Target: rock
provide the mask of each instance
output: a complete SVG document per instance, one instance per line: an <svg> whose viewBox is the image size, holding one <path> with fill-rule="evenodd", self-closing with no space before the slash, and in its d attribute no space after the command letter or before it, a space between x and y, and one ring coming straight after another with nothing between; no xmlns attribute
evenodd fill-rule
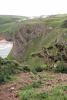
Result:
<svg viewBox="0 0 67 100"><path fill-rule="evenodd" d="M49 30L52 30L53 28L54 27L49 27Z"/></svg>
<svg viewBox="0 0 67 100"><path fill-rule="evenodd" d="M16 88L12 87L10 88L10 92L14 91L15 89Z"/></svg>

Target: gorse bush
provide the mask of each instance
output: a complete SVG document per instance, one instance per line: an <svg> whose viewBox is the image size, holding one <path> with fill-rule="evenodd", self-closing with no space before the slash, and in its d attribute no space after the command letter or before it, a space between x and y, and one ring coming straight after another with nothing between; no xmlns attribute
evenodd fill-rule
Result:
<svg viewBox="0 0 67 100"><path fill-rule="evenodd" d="M10 79L10 75L18 73L21 69L21 67L18 62L5 59L1 59L0 57L0 83L5 82L9 79Z"/></svg>

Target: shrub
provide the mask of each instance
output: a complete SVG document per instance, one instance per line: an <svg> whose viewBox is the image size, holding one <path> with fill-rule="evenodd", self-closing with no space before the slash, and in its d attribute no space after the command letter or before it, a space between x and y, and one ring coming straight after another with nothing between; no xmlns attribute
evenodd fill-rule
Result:
<svg viewBox="0 0 67 100"><path fill-rule="evenodd" d="M10 75L18 73L20 70L21 72L21 68L19 67L21 67L18 62L10 60L5 59L1 59L0 57L0 83L5 82L9 79L10 79Z"/></svg>
<svg viewBox="0 0 67 100"><path fill-rule="evenodd" d="M67 28L67 20L64 20L63 24L60 26L63 28Z"/></svg>
<svg viewBox="0 0 67 100"><path fill-rule="evenodd" d="M48 67L45 63L44 65L38 66L35 67L35 71L38 72L42 72L43 70L47 70L47 66Z"/></svg>
<svg viewBox="0 0 67 100"><path fill-rule="evenodd" d="M30 68L27 66L23 66L23 71L26 72L30 72Z"/></svg>
<svg viewBox="0 0 67 100"><path fill-rule="evenodd" d="M57 65L53 68L54 70L54 71L63 73L67 73L67 64L62 61L59 61L55 64Z"/></svg>
<svg viewBox="0 0 67 100"><path fill-rule="evenodd" d="M44 71L42 70L44 69L40 66L36 66L38 67L35 67L35 71L38 72Z"/></svg>
<svg viewBox="0 0 67 100"><path fill-rule="evenodd" d="M41 81L36 81L38 82L33 82L32 87L35 88L39 88L41 85L42 84Z"/></svg>

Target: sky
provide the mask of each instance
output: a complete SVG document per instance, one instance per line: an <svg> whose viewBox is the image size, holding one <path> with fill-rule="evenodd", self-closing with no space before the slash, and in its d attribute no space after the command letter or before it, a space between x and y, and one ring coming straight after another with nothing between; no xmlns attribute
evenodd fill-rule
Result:
<svg viewBox="0 0 67 100"><path fill-rule="evenodd" d="M67 0L0 0L0 15L15 15L30 16L34 16L47 15L62 14L67 13Z"/></svg>

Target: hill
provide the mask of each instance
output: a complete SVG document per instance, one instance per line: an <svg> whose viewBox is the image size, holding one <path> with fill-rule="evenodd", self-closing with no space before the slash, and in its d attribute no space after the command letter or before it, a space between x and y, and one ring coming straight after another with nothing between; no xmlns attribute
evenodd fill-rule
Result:
<svg viewBox="0 0 67 100"><path fill-rule="evenodd" d="M4 59L0 58L0 99L3 100L14 100L38 100L67 100L67 15L65 14L63 15L55 15L49 16L45 18L40 17L32 19L22 16L0 16L0 37L4 37L6 40L13 41L13 48L11 52L6 59Z"/></svg>
<svg viewBox="0 0 67 100"><path fill-rule="evenodd" d="M1 33L0 35L5 37L6 39L11 40L14 42L14 46L11 54L10 55L14 57L16 60L23 61L24 64L28 64L32 66L32 65L34 66L38 65L38 66L43 64L45 63L43 59L36 56L37 57L33 57L30 55L35 54L36 54L42 51L44 49L42 48L47 48L54 45L56 43L61 43L65 45L66 47L67 41L67 16L66 14L64 15L55 15L49 16L45 18L40 18L42 17L32 19L26 18L28 17L20 16L0 16L0 33Z"/></svg>
<svg viewBox="0 0 67 100"><path fill-rule="evenodd" d="M8 38L12 37L13 39L13 36L18 29L20 24L21 24L21 22L29 18L24 16L19 16L5 15L0 15L0 37L2 35L3 36L7 38Z"/></svg>
<svg viewBox="0 0 67 100"><path fill-rule="evenodd" d="M43 51L43 48L50 48L48 47L53 46L57 43L59 43L61 46L62 44L65 45L66 48L67 44L67 25L66 27L67 23L66 24L67 20L67 15L55 15L53 16L49 16L46 18L36 18L28 20L23 22L20 28L16 34L14 38L14 43L15 43L14 45L13 52L15 59L16 57L18 61L18 59L21 61L23 61L23 63L28 65L31 66L37 66L44 65L45 63L45 59L43 59L39 57L35 56L35 57L30 56L33 54L37 54L42 51ZM55 52L57 52L56 50Z"/></svg>

